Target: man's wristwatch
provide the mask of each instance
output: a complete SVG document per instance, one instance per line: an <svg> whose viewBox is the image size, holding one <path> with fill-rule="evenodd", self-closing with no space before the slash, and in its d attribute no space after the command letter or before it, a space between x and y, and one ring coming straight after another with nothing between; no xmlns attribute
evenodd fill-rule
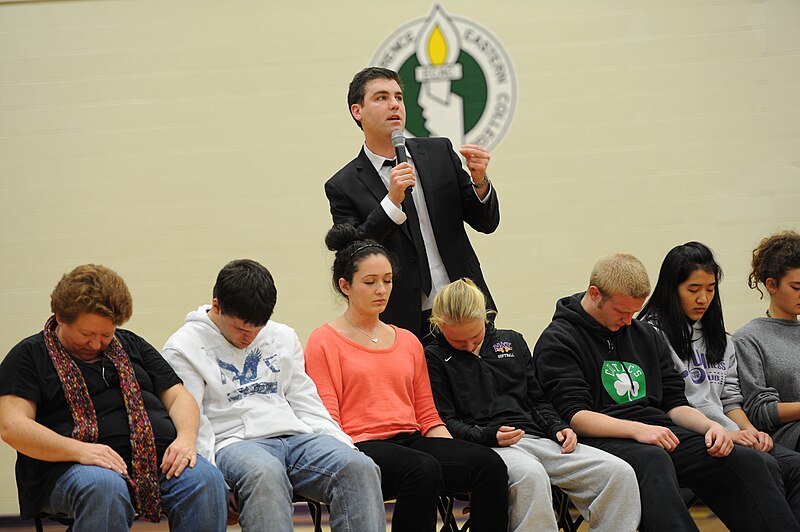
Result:
<svg viewBox="0 0 800 532"><path fill-rule="evenodd" d="M476 190L481 190L489 186L489 181L488 174L485 174L483 180L479 183L475 183L475 182L471 180L472 187Z"/></svg>

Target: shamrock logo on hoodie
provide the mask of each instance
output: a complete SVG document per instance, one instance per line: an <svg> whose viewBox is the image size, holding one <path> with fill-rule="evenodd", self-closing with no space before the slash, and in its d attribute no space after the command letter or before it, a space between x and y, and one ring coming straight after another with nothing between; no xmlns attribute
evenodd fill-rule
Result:
<svg viewBox="0 0 800 532"><path fill-rule="evenodd" d="M632 382L630 378L627 374L617 374L617 381L613 384L617 395L623 396L627 394L629 398L632 396L634 397L638 395L639 386L639 382Z"/></svg>
<svg viewBox="0 0 800 532"><path fill-rule="evenodd" d="M646 395L646 382L644 372L638 365L629 362L613 361L605 361L602 370L602 380L604 387L607 392L616 403L620 404L633 401L641 398Z"/></svg>

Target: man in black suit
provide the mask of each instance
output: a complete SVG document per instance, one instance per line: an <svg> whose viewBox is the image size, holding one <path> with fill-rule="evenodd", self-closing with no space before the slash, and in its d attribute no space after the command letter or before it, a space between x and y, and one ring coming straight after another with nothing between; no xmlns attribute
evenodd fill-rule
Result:
<svg viewBox="0 0 800 532"><path fill-rule="evenodd" d="M465 144L460 150L466 161L469 175L464 169L449 140L445 138L408 139L406 144L408 161L394 166L395 150L391 141L391 132L404 129L406 115L400 78L395 71L377 67L368 67L355 75L349 87L348 102L352 117L363 131L365 142L358 156L326 182L325 189L334 223L349 223L361 229L366 237L378 240L394 253L398 264L392 293L381 319L414 332L420 339L429 334L427 320L435 293L453 280L468 276L485 292L489 307L496 309L484 279L478 259L466 234L464 223L483 233L492 233L499 224L499 206L497 196L485 172L491 156L483 147Z"/></svg>

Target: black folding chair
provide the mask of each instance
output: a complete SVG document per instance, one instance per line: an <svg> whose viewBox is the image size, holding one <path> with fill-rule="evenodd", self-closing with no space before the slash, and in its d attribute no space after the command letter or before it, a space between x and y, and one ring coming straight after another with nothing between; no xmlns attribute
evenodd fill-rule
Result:
<svg viewBox="0 0 800 532"><path fill-rule="evenodd" d="M295 495L293 499L293 503L306 503L312 520L314 532L322 532L322 507L321 503Z"/></svg>
<svg viewBox="0 0 800 532"><path fill-rule="evenodd" d="M556 486L552 486L553 509L559 529L565 532L577 532L584 519L582 515L578 513L577 517L573 517L570 509L572 505L568 496ZM441 496L438 504L438 508L443 524L440 532L465 532L469 531L470 521L468 517L466 521L460 528L456 519L454 509L456 500L468 501L470 497L466 494L458 494L450 496ZM465 512L468 512L469 507L465 507Z"/></svg>
<svg viewBox="0 0 800 532"><path fill-rule="evenodd" d="M469 516L460 529L454 513L454 509L456 500L465 501L469 501L469 494L454 494L456 495L440 496L437 507L443 524L439 532L466 532L469 530L470 522ZM466 506L463 511L465 514L469 512L469 506Z"/></svg>
<svg viewBox="0 0 800 532"><path fill-rule="evenodd" d="M293 503L307 503L313 527L314 532L322 532L322 505L318 502L294 495ZM74 520L63 514L50 514L42 513L34 517L34 524L36 532L44 532L44 521L45 519L57 522L67 527L65 532L71 532ZM228 511L230 516L232 511L235 517L233 523L231 523L229 517L229 525L238 522L238 506L235 501L235 497L231 494Z"/></svg>
<svg viewBox="0 0 800 532"><path fill-rule="evenodd" d="M34 517L34 524L36 532L44 532L43 520L46 519L58 522L63 525L67 526L66 532L71 532L74 520L63 514L48 514L43 512Z"/></svg>
<svg viewBox="0 0 800 532"><path fill-rule="evenodd" d="M573 518L570 508L572 504L569 498L561 489L556 486L552 486L552 495L553 507L559 529L565 532L577 532L584 519L579 512L577 517Z"/></svg>
<svg viewBox="0 0 800 532"><path fill-rule="evenodd" d="M322 503L305 498L294 494L292 503L306 503L308 507L313 526L314 532L322 532ZM238 499L238 495L233 487L229 486L230 492L228 507L228 524L231 525L238 523L239 508Z"/></svg>

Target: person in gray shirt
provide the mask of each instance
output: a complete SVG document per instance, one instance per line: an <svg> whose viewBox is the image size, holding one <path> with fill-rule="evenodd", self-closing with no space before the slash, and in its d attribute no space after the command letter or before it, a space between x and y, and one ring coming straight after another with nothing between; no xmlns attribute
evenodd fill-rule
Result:
<svg viewBox="0 0 800 532"><path fill-rule="evenodd" d="M800 323L797 319L800 314L800 234L794 231L784 231L763 239L753 252L752 268L748 281L749 286L764 295L759 285L763 285L769 295L769 306L764 317L755 318L734 333L733 338L739 362L740 383L745 399L745 411L756 427L770 434L776 443L800 451L800 351Z"/></svg>

